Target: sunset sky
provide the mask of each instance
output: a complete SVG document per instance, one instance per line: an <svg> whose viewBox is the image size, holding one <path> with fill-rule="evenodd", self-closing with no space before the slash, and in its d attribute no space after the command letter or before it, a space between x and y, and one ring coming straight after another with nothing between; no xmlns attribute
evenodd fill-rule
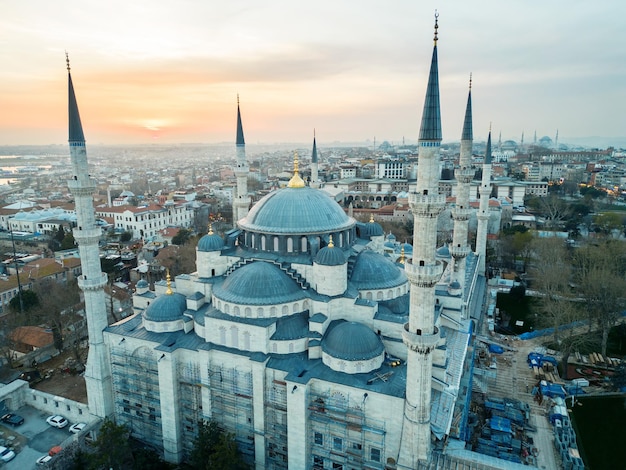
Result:
<svg viewBox="0 0 626 470"><path fill-rule="evenodd" d="M0 8L0 144L53 144L67 142L67 76L64 50L68 51L86 139L91 144L214 142L234 142L237 93L240 97L247 143L311 142L314 127L320 144L373 140L397 142L417 140L432 46L434 11L439 9L439 68L444 142L460 139L470 71L473 75L474 135L477 140L486 138L490 122L503 139L532 141L533 134L554 136L558 128L560 142L575 137L601 136L613 138L626 136L626 3L613 0L530 0L419 1L413 0L224 1L210 0L57 0L5 1Z"/></svg>

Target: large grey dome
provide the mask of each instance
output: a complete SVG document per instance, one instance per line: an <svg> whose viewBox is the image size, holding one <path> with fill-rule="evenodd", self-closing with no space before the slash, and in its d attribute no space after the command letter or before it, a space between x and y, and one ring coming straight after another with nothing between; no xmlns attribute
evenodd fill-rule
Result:
<svg viewBox="0 0 626 470"><path fill-rule="evenodd" d="M399 286L407 282L406 274L403 269L398 268L392 261L380 254L370 250L363 250L357 257L350 280L354 284L357 289L381 289Z"/></svg>
<svg viewBox="0 0 626 470"><path fill-rule="evenodd" d="M296 301L304 298L305 294L299 285L276 265L258 260L243 266L234 272L220 285L214 287L214 295L223 301L250 305L268 305Z"/></svg>
<svg viewBox="0 0 626 470"><path fill-rule="evenodd" d="M384 347L380 338L369 328L361 323L353 322L341 322L335 326L327 333L322 341L322 350L327 354L337 359L353 361L366 360L372 359L383 353Z"/></svg>
<svg viewBox="0 0 626 470"><path fill-rule="evenodd" d="M187 307L186 304L186 299L184 295L177 293L173 293L169 294L165 294L158 297L148 306L144 314L146 320L157 322L174 321L180 319Z"/></svg>
<svg viewBox="0 0 626 470"><path fill-rule="evenodd" d="M288 187L271 193L262 198L238 224L240 228L251 231L272 234L302 234L319 233L345 230L354 226L355 222L353 218L348 217L341 207L332 198L322 191L308 187L292 188Z"/></svg>

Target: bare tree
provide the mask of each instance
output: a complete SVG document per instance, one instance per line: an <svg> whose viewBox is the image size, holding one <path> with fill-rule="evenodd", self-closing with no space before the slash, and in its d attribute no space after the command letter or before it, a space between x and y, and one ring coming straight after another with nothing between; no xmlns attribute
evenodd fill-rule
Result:
<svg viewBox="0 0 626 470"><path fill-rule="evenodd" d="M624 293L626 289L626 243L616 240L608 240L597 246L588 245L577 250L574 255L574 262L578 291L583 298L588 312L590 327L595 323L601 333L601 353L606 356L609 330L617 323L626 304Z"/></svg>

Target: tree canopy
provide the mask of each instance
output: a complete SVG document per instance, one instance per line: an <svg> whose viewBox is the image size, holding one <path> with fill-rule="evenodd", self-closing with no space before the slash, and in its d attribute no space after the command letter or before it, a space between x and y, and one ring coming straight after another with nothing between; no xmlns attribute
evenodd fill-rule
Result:
<svg viewBox="0 0 626 470"><path fill-rule="evenodd" d="M199 426L198 434L195 440L189 461L192 468L200 470L243 470L248 469L239 452L235 441L234 434L229 433L222 430L217 422L212 421L204 422Z"/></svg>

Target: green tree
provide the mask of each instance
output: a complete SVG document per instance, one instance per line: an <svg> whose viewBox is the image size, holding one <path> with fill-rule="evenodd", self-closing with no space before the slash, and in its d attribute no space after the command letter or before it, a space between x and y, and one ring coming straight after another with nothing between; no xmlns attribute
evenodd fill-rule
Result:
<svg viewBox="0 0 626 470"><path fill-rule="evenodd" d="M129 431L127 427L123 425L118 425L107 418L102 425L98 432L98 436L94 443L95 452L91 455L90 469L95 470L119 470L132 468L133 459L132 450L129 441Z"/></svg>
<svg viewBox="0 0 626 470"><path fill-rule="evenodd" d="M186 244L189 240L191 236L191 232L187 229L183 228L181 228L177 234L172 238L172 244L177 245L182 245Z"/></svg>
<svg viewBox="0 0 626 470"><path fill-rule="evenodd" d="M222 430L217 422L211 420L200 424L197 437L194 441L189 461L192 468L199 470L243 470L248 468L237 449L236 442L234 438L234 434L228 433Z"/></svg>
<svg viewBox="0 0 626 470"><path fill-rule="evenodd" d="M61 250L66 250L75 248L76 244L73 234L70 230L69 232L67 232L63 239L61 243Z"/></svg>
<svg viewBox="0 0 626 470"><path fill-rule="evenodd" d="M120 236L120 241L123 242L127 242L131 240L132 238L132 232L128 231L124 231Z"/></svg>
<svg viewBox="0 0 626 470"><path fill-rule="evenodd" d="M9 302L9 308L14 312L21 312L23 308L23 313L27 313L40 306L40 300L36 293L32 290L28 289L22 289L20 293L12 298Z"/></svg>
<svg viewBox="0 0 626 470"><path fill-rule="evenodd" d="M59 225L55 234L54 237L59 243L63 243L62 242L66 235L64 229L62 225Z"/></svg>

